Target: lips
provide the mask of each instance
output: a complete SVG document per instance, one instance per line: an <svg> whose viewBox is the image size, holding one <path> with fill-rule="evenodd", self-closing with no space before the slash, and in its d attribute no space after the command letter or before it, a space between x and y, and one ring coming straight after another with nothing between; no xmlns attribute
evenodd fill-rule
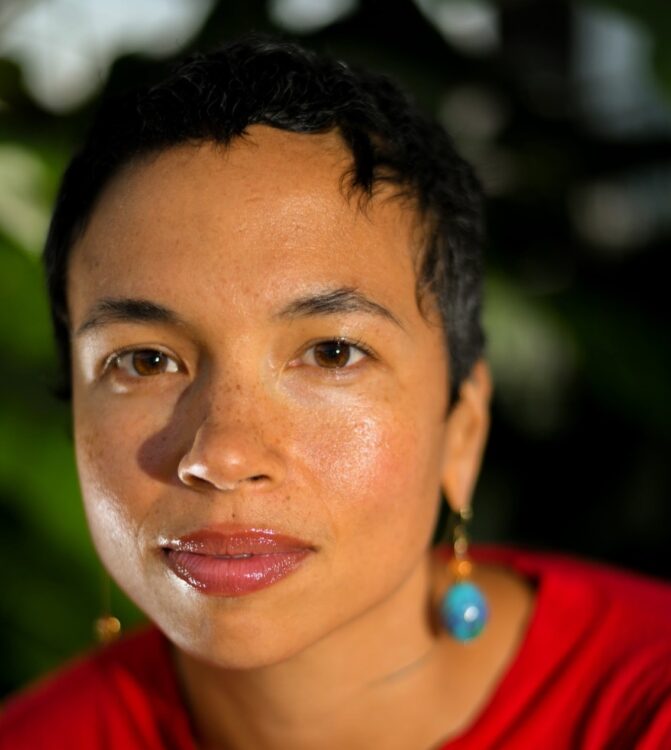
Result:
<svg viewBox="0 0 671 750"><path fill-rule="evenodd" d="M231 531L221 527L205 529L165 542L161 546L169 569L179 578L200 592L211 595L232 597L246 595L273 585L295 571L316 550L309 542L268 530L247 529Z"/></svg>

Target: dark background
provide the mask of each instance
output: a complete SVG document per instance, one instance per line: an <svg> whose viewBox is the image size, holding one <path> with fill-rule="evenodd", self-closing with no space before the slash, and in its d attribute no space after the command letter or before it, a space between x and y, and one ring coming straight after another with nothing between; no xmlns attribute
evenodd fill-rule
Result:
<svg viewBox="0 0 671 750"><path fill-rule="evenodd" d="M101 89L116 90L163 74L167 60L190 49L203 49L249 29L278 31L307 45L394 75L448 127L462 152L475 164L489 194L485 323L496 386L492 433L474 503L473 535L477 541L505 542L577 554L668 579L671 573L669 554L671 428L668 254L671 227L671 4L646 0L499 0L312 0L194 1L202 13L190 34L166 32L162 52L122 43L105 57L96 42L93 21L74 0L65 9L80 32L92 27L88 63L95 84L60 92L47 80L40 95L15 39L36 33L22 23L39 6L51 5L39 26L42 67L63 45L55 13L69 2L5 2L0 5L0 393L0 576L0 696L92 645L92 623L100 607L100 570L87 535L76 482L68 410L48 394L56 372L38 256L59 176L89 119ZM141 617L116 591L113 606L128 624ZM88 5L104 24L110 0L96 0ZM131 8L161 3L137 0Z"/></svg>

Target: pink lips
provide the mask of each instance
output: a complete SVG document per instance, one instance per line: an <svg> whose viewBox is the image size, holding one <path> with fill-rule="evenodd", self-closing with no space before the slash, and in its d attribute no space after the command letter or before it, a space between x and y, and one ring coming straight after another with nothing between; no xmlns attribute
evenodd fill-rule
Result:
<svg viewBox="0 0 671 750"><path fill-rule="evenodd" d="M249 529L230 531L220 528L207 528L170 541L162 545L168 566L178 577L203 593L222 596L240 596L257 591L273 584L292 573L315 548L304 541L268 530Z"/></svg>

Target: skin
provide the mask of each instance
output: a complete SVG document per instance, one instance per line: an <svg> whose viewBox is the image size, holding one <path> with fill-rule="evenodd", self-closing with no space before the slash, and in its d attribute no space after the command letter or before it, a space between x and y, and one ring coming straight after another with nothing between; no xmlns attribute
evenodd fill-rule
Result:
<svg viewBox="0 0 671 750"><path fill-rule="evenodd" d="M415 265L421 233L413 209L386 188L363 210L343 193L341 179L351 161L337 134L303 136L256 125L227 149L211 144L179 146L127 167L108 185L71 257L67 286L73 342L73 400L76 454L86 513L97 550L114 579L174 643L174 662L196 734L203 748L428 747L462 730L477 714L518 647L533 601L529 585L503 570L478 567L477 578L496 613L484 635L466 647L434 632L428 606L437 580L429 549L441 486L455 508L469 504L487 437L491 381L485 361L478 362L446 419L449 375L443 333L435 311L422 316L415 299ZM217 523L272 529L310 542L314 551L292 575L257 593L231 598L202 595L175 577L164 563L160 542ZM78 331L102 298L140 298L171 309L181 321L110 321ZM356 289L394 317L363 310L286 314L295 299L343 288ZM361 343L342 367L325 366L316 356L315 343L340 338ZM114 353L129 349L157 349L168 356L157 370L138 376L130 355L114 360Z"/></svg>

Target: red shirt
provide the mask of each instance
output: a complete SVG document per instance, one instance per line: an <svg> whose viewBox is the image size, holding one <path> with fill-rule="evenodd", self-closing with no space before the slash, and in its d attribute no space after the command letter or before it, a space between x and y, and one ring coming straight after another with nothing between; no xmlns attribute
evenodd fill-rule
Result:
<svg viewBox="0 0 671 750"><path fill-rule="evenodd" d="M671 750L671 585L611 567L564 556L508 548L475 546L472 550L473 559L506 565L535 582L538 590L535 609L522 645L479 716L467 731L443 745L441 750L619 750ZM130 750L196 750L188 718L180 697L167 642L156 628L150 628L96 652L11 700L0 717L0 746L1 750L104 748Z"/></svg>

